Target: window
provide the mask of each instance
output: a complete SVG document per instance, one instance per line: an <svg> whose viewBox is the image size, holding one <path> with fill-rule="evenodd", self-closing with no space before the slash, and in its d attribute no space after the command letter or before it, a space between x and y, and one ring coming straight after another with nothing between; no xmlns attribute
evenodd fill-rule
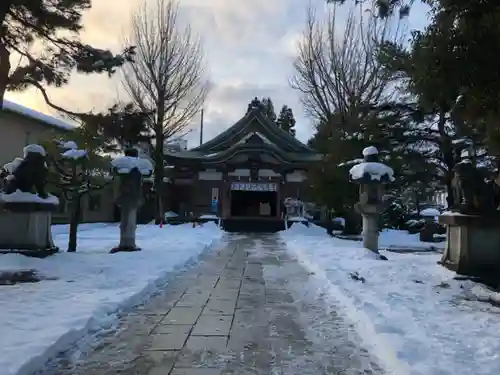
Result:
<svg viewBox="0 0 500 375"><path fill-rule="evenodd" d="M101 196L99 195L89 195L88 198L88 209L91 211L96 211L100 210L101 206Z"/></svg>

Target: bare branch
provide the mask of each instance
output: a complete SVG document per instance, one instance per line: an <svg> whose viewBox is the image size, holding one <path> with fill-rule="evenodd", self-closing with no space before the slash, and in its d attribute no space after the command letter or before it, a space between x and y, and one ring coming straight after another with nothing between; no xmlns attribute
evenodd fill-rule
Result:
<svg viewBox="0 0 500 375"><path fill-rule="evenodd" d="M390 99L395 93L394 78L384 70L378 57L379 47L385 41L400 43L407 34L400 19L391 18L381 19L375 16L372 9L368 9L359 4L351 7L344 23L340 13L341 8L337 5L333 5L325 22L317 19L314 10L309 6L306 27L298 47L298 57L294 65L295 73L291 80L291 86L299 92L307 114L320 123L331 123L334 116L339 119L337 124L332 124L336 128L358 126L366 114L364 108Z"/></svg>
<svg viewBox="0 0 500 375"><path fill-rule="evenodd" d="M178 0L158 0L154 3L143 1L141 7L133 16L133 29L132 34L126 44L131 43L136 46L136 52L135 63L129 65L123 69L122 80L123 85L129 96L142 111L154 110L155 114L151 117L151 126L156 138L161 134L163 139L167 139L183 131L200 109L205 99L208 89L208 82L205 78L204 65L204 58L200 41L193 33L189 26L181 28L178 15Z"/></svg>

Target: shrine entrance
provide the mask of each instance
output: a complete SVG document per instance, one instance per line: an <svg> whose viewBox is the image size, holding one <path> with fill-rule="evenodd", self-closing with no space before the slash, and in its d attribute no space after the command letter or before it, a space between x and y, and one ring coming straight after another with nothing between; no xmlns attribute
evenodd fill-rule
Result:
<svg viewBox="0 0 500 375"><path fill-rule="evenodd" d="M231 197L230 201L231 207L231 217L245 217L264 218L262 217L275 218L278 216L278 200L277 183L243 183L235 182L231 184Z"/></svg>
<svg viewBox="0 0 500 375"><path fill-rule="evenodd" d="M231 195L231 217L277 217L277 192L263 192L241 191L234 191Z"/></svg>

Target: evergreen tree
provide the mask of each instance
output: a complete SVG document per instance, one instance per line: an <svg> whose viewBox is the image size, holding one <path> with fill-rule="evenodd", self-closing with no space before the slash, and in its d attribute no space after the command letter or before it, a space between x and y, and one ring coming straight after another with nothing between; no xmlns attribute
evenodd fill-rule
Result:
<svg viewBox="0 0 500 375"><path fill-rule="evenodd" d="M80 40L79 35L83 27L81 24L83 12L91 8L91 0L2 0L0 6L0 110L6 90L22 90L35 86L42 94L49 105L58 110L69 113L50 101L45 91L46 85L58 87L65 85L68 81L71 73L75 70L82 73L99 73L106 72L110 75L114 73L116 68L131 60L134 53L134 47L127 48L122 54L115 55L108 50L101 50L86 44ZM17 66L11 66L11 59L17 55L22 59Z"/></svg>
<svg viewBox="0 0 500 375"><path fill-rule="evenodd" d="M247 114L254 109L258 108L262 111L264 115L268 117L272 122L276 122L276 115L273 103L270 97L260 99L256 96L249 104L247 108Z"/></svg>
<svg viewBox="0 0 500 375"><path fill-rule="evenodd" d="M400 18L407 17L409 14L411 5L415 0L367 0L372 2L372 4L376 9L379 16L384 18L388 17L398 11ZM343 4L347 2L345 1L350 1L357 5L365 2L362 0L326 0L327 3L338 3ZM434 0L423 0L424 3L432 2Z"/></svg>
<svg viewBox="0 0 500 375"><path fill-rule="evenodd" d="M293 136L295 136L296 132L294 127L296 123L296 121L294 117L292 109L285 105L284 104L276 121L276 123L279 127L287 132Z"/></svg>
<svg viewBox="0 0 500 375"><path fill-rule="evenodd" d="M89 114L80 117L82 123L76 132L80 133L80 143L84 143L87 148L90 141L103 152L107 153L112 152L120 152L130 147L134 147L140 144L149 144L153 137L150 130L149 125L151 113L142 111L138 109L132 104L120 104L112 105L105 113Z"/></svg>
<svg viewBox="0 0 500 375"><path fill-rule="evenodd" d="M276 122L276 118L277 118L272 100L268 97L269 98L263 98L261 101L263 107L264 113L272 122Z"/></svg>

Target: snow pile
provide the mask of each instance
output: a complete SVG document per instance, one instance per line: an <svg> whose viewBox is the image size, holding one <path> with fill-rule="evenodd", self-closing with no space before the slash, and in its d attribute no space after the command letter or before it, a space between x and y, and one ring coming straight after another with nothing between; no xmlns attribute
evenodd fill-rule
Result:
<svg viewBox="0 0 500 375"><path fill-rule="evenodd" d="M440 214L439 210L432 208L426 208L420 212L420 216L425 217L435 217L440 216L441 212Z"/></svg>
<svg viewBox="0 0 500 375"><path fill-rule="evenodd" d="M445 244L443 243L434 243L431 245L428 243L421 242L419 238L419 234L410 234L406 231L390 229L388 229L381 232L379 238L379 244L380 248L385 249L390 248L394 250L401 249L407 251L412 250L420 252L424 251L428 251L432 248L434 250L443 251Z"/></svg>
<svg viewBox="0 0 500 375"><path fill-rule="evenodd" d="M62 153L61 152L61 156L64 158L68 159L72 159L76 160L81 159L87 157L87 150L81 149L69 149Z"/></svg>
<svg viewBox="0 0 500 375"><path fill-rule="evenodd" d="M130 173L131 170L136 169L143 175L150 175L153 169L152 163L148 159L135 157L126 156L122 156L116 158L112 160L112 164L117 170L118 174L125 174Z"/></svg>
<svg viewBox="0 0 500 375"><path fill-rule="evenodd" d="M56 279L37 283L0 287L0 321L2 325L2 334L0 338L0 367L2 375L24 375L31 374L41 367L47 360L66 348L87 333L110 327L115 323L116 313L141 303L168 282L169 273L183 267L195 259L205 248L222 236L215 224L209 223L194 229L191 225L168 226L161 229L154 225L142 225L137 228L137 242L144 250L140 252L109 254L109 250L119 242L119 229L116 225L88 224L79 233L78 253L61 253L45 259L35 259L12 254L0 256L0 269L16 270L35 269L43 276ZM57 226L54 238L56 244L63 248L68 242L68 226Z"/></svg>
<svg viewBox="0 0 500 375"><path fill-rule="evenodd" d="M173 218L178 217L180 216L176 213L172 211L169 211L165 213L164 217L167 218Z"/></svg>
<svg viewBox="0 0 500 375"><path fill-rule="evenodd" d="M48 198L43 198L36 194L28 192L23 192L19 189L14 192L9 194L3 193L0 194L0 201L4 202L13 203L39 203L57 205L59 204L59 199L55 196L48 194Z"/></svg>
<svg viewBox="0 0 500 375"><path fill-rule="evenodd" d="M313 274L318 284L318 291L328 296L334 309L354 323L368 350L380 359L388 374L408 375L488 375L500 373L500 316L498 308L478 300L478 284L454 280L455 274L437 264L441 254L432 253L418 254L383 253L390 259L386 261L376 260L369 252L361 248L362 244L329 237L324 230L313 225L309 228L294 225L290 230L281 233L289 251ZM406 236L406 245L416 242L414 237L398 231L382 232L381 241L387 246L403 243ZM356 279L353 275L360 275L366 282ZM488 299L497 298L490 293Z"/></svg>

